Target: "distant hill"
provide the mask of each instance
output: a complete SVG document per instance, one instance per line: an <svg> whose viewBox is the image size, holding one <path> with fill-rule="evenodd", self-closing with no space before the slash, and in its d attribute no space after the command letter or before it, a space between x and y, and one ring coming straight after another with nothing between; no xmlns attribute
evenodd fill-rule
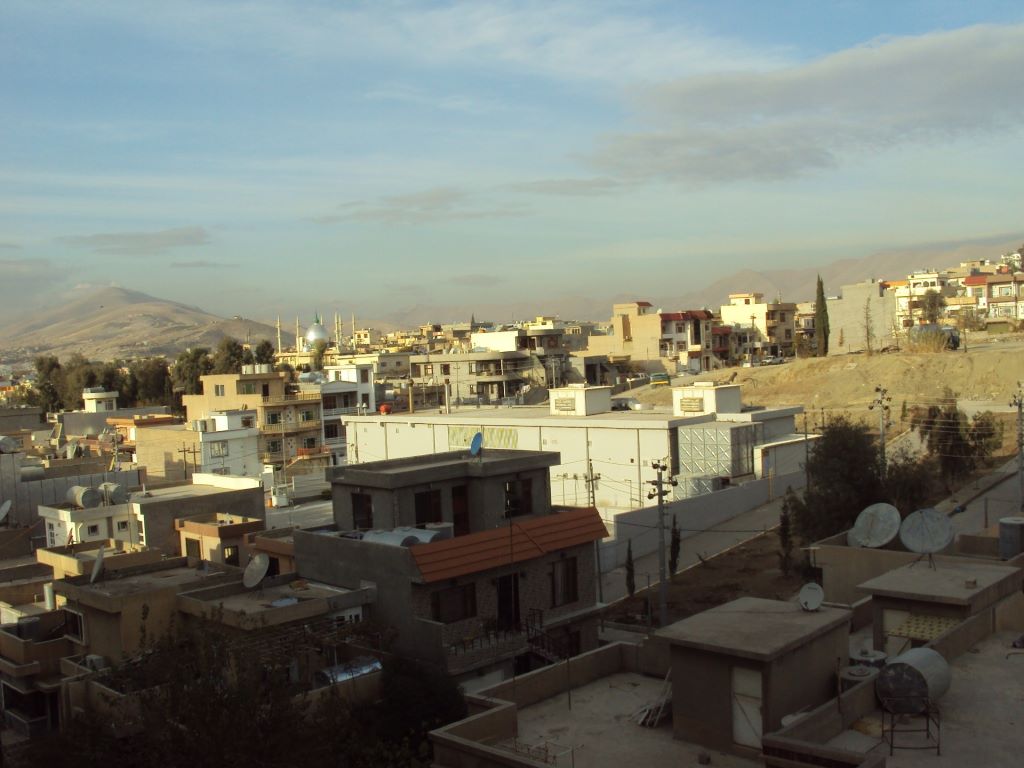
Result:
<svg viewBox="0 0 1024 768"><path fill-rule="evenodd" d="M151 355L175 356L187 347L202 346L213 348L226 335L244 341L248 336L254 344L263 339L276 340L276 331L273 326L257 321L240 318L222 318L198 308L118 287L106 287L65 302L42 308L34 315L5 325L0 356L8 364L23 362L43 353L66 357L77 351L90 358L104 360ZM281 332L285 344L294 343L294 334Z"/></svg>

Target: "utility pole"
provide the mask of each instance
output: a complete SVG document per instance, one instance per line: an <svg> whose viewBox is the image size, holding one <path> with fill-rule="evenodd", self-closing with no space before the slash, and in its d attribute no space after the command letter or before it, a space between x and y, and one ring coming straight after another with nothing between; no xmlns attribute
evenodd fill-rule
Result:
<svg viewBox="0 0 1024 768"><path fill-rule="evenodd" d="M588 459L588 469L587 473L584 477L587 489L589 506L596 509L596 484L602 475L594 473L592 461ZM598 602L603 604L603 594L602 573L600 559L600 542L595 540L594 545L595 565L597 580L597 588Z"/></svg>
<svg viewBox="0 0 1024 768"><path fill-rule="evenodd" d="M878 407L880 414L880 471L883 478L887 470L886 456L886 430L890 409L891 396L889 396L887 389L879 385L875 387L876 398L869 406L870 411Z"/></svg>
<svg viewBox="0 0 1024 768"><path fill-rule="evenodd" d="M1024 393L1022 393L1020 382L1018 382L1018 390L1014 395L1011 401L1010 406L1017 408L1017 433L1018 467L1019 503L1021 511L1024 511Z"/></svg>
<svg viewBox="0 0 1024 768"><path fill-rule="evenodd" d="M674 486L678 485L676 480L673 476L666 480L663 474L669 470L667 465L658 461L652 461L652 467L657 473L656 479L647 482L654 488L647 495L648 499L657 498L658 529L659 541L658 549L659 559L659 623L663 628L667 623L667 595L668 583L665 546L664 503L664 497L670 492L663 487L667 484Z"/></svg>
<svg viewBox="0 0 1024 768"><path fill-rule="evenodd" d="M191 455L193 467L193 474L195 473L197 465L196 459L196 455L200 451L194 446L189 447L184 441L182 444L182 448L177 451L178 453L182 454L185 479L188 479L188 457Z"/></svg>

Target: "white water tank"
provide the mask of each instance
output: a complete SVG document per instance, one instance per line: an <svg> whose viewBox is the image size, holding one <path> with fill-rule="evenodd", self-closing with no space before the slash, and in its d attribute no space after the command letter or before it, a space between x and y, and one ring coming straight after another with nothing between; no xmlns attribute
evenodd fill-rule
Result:
<svg viewBox="0 0 1024 768"><path fill-rule="evenodd" d="M71 486L66 493L66 499L67 503L86 509L98 507L103 502L103 497L100 491L94 488L82 486Z"/></svg>
<svg viewBox="0 0 1024 768"><path fill-rule="evenodd" d="M999 522L999 553L1001 558L1005 560L1010 559L1024 552L1024 516L1004 517Z"/></svg>
<svg viewBox="0 0 1024 768"><path fill-rule="evenodd" d="M942 655L926 646L911 649L890 660L880 672L876 680L876 693L888 711L900 714L919 714L925 711L929 703L937 701L949 688L951 681L951 671L948 663Z"/></svg>

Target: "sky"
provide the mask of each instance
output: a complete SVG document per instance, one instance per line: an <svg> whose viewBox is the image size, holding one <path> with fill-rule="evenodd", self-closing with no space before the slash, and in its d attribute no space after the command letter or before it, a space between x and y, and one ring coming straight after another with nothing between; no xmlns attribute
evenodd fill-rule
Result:
<svg viewBox="0 0 1024 768"><path fill-rule="evenodd" d="M644 296L686 293L742 268L808 267L885 249L999 236L1022 231L1024 144L1024 7L1018 2L711 1L447 2L220 0L5 0L0 9L0 319L91 286L118 285L228 314L266 319L320 310L378 316L416 306L499 305L513 296Z"/></svg>

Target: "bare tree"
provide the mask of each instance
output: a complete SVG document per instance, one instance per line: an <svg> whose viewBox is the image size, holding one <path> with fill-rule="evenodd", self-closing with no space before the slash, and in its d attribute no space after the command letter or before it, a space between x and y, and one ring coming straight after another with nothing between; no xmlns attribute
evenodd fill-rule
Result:
<svg viewBox="0 0 1024 768"><path fill-rule="evenodd" d="M864 328L866 353L870 356L873 352L874 333L873 326L870 296L865 300L864 313Z"/></svg>

